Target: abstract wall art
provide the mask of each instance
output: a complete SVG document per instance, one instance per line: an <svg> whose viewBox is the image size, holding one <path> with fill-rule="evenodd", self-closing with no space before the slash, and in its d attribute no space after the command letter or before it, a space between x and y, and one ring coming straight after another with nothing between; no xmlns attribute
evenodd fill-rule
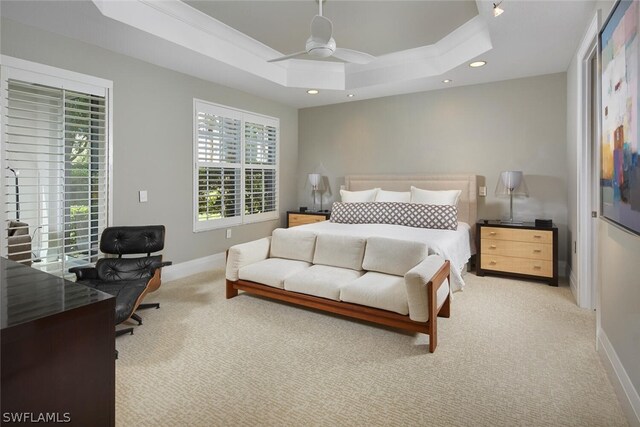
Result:
<svg viewBox="0 0 640 427"><path fill-rule="evenodd" d="M635 233L640 234L640 164L638 156L638 142L639 58L639 38L638 29L640 6L639 0L620 0L614 7L599 35L601 70L601 178L600 182L601 194L601 215L619 225Z"/></svg>

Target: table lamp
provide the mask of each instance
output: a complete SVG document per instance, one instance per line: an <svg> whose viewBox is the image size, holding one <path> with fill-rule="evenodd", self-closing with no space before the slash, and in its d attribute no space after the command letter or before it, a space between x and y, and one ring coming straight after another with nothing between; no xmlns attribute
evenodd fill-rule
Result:
<svg viewBox="0 0 640 427"><path fill-rule="evenodd" d="M509 196L510 200L510 204L509 219L500 221L503 223L512 224L521 223L521 221L514 221L513 216L513 196L523 196L528 197L528 190L523 175L523 171L503 171L500 175L495 191L495 196Z"/></svg>

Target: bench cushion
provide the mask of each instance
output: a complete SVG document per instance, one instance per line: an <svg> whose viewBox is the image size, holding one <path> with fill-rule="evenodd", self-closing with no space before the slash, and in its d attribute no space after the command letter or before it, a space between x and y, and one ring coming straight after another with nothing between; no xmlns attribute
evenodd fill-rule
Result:
<svg viewBox="0 0 640 427"><path fill-rule="evenodd" d="M310 262L313 260L316 240L316 234L308 231L298 230L294 228L288 229L277 229L273 231L271 242L270 257L280 258Z"/></svg>
<svg viewBox="0 0 640 427"><path fill-rule="evenodd" d="M270 258L252 264L241 267L238 272L239 279L251 281L282 289L284 286L284 280L288 277L310 267L310 263L303 261L293 260L278 258Z"/></svg>
<svg viewBox="0 0 640 427"><path fill-rule="evenodd" d="M361 237L337 235L330 235L322 234L317 237L315 254L312 262L317 265L319 264L337 267L342 267L354 270L362 270L362 263L365 251L366 239Z"/></svg>
<svg viewBox="0 0 640 427"><path fill-rule="evenodd" d="M375 272L368 272L359 278L343 287L340 292L340 297L341 301L358 304L390 311L405 315L409 313L405 283L403 277Z"/></svg>
<svg viewBox="0 0 640 427"><path fill-rule="evenodd" d="M367 239L366 249L363 264L363 269L369 271L374 271L393 275L404 276L411 269L427 257L428 253L426 245L422 243L381 237L371 237Z"/></svg>
<svg viewBox="0 0 640 427"><path fill-rule="evenodd" d="M340 301L340 289L361 276L363 272L350 269L321 265L315 265L288 277L284 283L284 289L287 290L316 296Z"/></svg>

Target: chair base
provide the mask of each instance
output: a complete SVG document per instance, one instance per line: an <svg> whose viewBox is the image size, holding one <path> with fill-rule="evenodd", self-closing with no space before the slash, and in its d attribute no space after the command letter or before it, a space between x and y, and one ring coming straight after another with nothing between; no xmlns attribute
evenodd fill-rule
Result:
<svg viewBox="0 0 640 427"><path fill-rule="evenodd" d="M134 329L133 327L129 327L129 328L120 329L115 331L115 335L116 337L121 336L126 334L130 334L133 335L133 331Z"/></svg>
<svg viewBox="0 0 640 427"><path fill-rule="evenodd" d="M138 322L138 325L142 325L142 318L135 313L133 313L130 318Z"/></svg>
<svg viewBox="0 0 640 427"><path fill-rule="evenodd" d="M136 310L141 309L155 308L158 309L160 308L160 304L158 303L140 303L136 309Z"/></svg>

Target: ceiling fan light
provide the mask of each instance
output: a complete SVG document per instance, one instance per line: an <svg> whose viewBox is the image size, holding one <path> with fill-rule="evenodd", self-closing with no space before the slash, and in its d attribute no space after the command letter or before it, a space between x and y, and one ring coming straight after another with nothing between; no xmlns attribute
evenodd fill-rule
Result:
<svg viewBox="0 0 640 427"><path fill-rule="evenodd" d="M309 55L317 57L324 58L331 56L334 52L334 50L333 50L328 47L318 47L316 48L310 49L308 52Z"/></svg>

